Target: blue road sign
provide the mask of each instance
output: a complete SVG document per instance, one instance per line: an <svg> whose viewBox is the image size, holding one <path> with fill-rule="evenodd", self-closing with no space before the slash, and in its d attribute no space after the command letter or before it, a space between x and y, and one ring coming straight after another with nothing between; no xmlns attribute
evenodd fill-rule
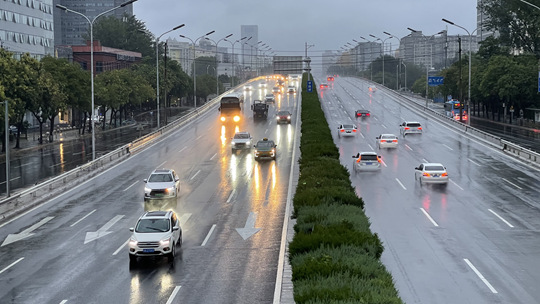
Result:
<svg viewBox="0 0 540 304"><path fill-rule="evenodd" d="M429 76L428 79L428 85L431 86L439 86L439 85L443 84L444 78L445 77L439 76Z"/></svg>
<svg viewBox="0 0 540 304"><path fill-rule="evenodd" d="M308 82L307 80L307 92L313 92L313 81L309 80Z"/></svg>

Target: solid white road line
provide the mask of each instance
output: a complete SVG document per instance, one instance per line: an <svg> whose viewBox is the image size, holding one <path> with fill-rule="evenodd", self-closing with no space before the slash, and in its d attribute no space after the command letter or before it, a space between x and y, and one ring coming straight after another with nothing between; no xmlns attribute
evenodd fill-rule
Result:
<svg viewBox="0 0 540 304"><path fill-rule="evenodd" d="M184 147L177 152L179 153L186 149L188 147Z"/></svg>
<svg viewBox="0 0 540 304"><path fill-rule="evenodd" d="M506 179L507 178L502 178L503 180L517 188L521 190L522 190L522 188Z"/></svg>
<svg viewBox="0 0 540 304"><path fill-rule="evenodd" d="M468 161L473 163L474 164L478 166L482 166L480 164L476 162L471 159L468 159Z"/></svg>
<svg viewBox="0 0 540 304"><path fill-rule="evenodd" d="M455 182L451 179L449 179L450 181L451 182L457 187L462 190L465 190L461 187Z"/></svg>
<svg viewBox="0 0 540 304"><path fill-rule="evenodd" d="M95 209L93 210L83 217L71 225L69 226L72 227L74 226L89 216L94 213L97 209Z"/></svg>
<svg viewBox="0 0 540 304"><path fill-rule="evenodd" d="M483 276L468 259L464 259L464 260L468 265L476 274L484 283L491 291L493 293L498 293L493 287Z"/></svg>
<svg viewBox="0 0 540 304"><path fill-rule="evenodd" d="M232 198L235 193L235 189L234 188L231 192L229 197L228 198L226 202L229 203L230 203L230 202Z"/></svg>
<svg viewBox="0 0 540 304"><path fill-rule="evenodd" d="M216 153L209 159L212 160L217 156L217 153Z"/></svg>
<svg viewBox="0 0 540 304"><path fill-rule="evenodd" d="M129 240L129 239L125 241L113 254L113 256L116 255L128 244Z"/></svg>
<svg viewBox="0 0 540 304"><path fill-rule="evenodd" d="M63 300L58 304L64 304L68 302L68 300Z"/></svg>
<svg viewBox="0 0 540 304"><path fill-rule="evenodd" d="M182 286L176 286L173 291L171 295L166 303L166 304L170 304L174 302L173 301L179 291L181 287Z"/></svg>
<svg viewBox="0 0 540 304"><path fill-rule="evenodd" d="M381 124L382 127L386 129L388 128L383 124Z"/></svg>
<svg viewBox="0 0 540 304"><path fill-rule="evenodd" d="M202 244L201 245L201 246L205 246L210 237L214 230L216 226L214 223L211 228L204 240Z"/></svg>
<svg viewBox="0 0 540 304"><path fill-rule="evenodd" d="M439 226L427 212L424 208L420 208L421 210L425 215L432 223L435 227L438 227Z"/></svg>
<svg viewBox="0 0 540 304"><path fill-rule="evenodd" d="M25 258L23 257L20 258L11 264L4 268L5 269L0 270L0 274L4 272L19 262Z"/></svg>
<svg viewBox="0 0 540 304"><path fill-rule="evenodd" d="M156 169L158 169L162 168L162 166L168 161L165 161L159 165L158 166Z"/></svg>
<svg viewBox="0 0 540 304"><path fill-rule="evenodd" d="M199 174L201 170L199 170L194 174L196 175L194 175L189 179L192 180Z"/></svg>
<svg viewBox="0 0 540 304"><path fill-rule="evenodd" d="M381 162L385 167L388 167L386 164L382 159Z"/></svg>
<svg viewBox="0 0 540 304"><path fill-rule="evenodd" d="M405 143L405 147L412 151L414 150L409 146L406 144Z"/></svg>
<svg viewBox="0 0 540 304"><path fill-rule="evenodd" d="M424 158L422 159L425 163L429 163L429 161Z"/></svg>
<svg viewBox="0 0 540 304"><path fill-rule="evenodd" d="M397 177L396 180L404 190L408 190L407 189L401 182Z"/></svg>
<svg viewBox="0 0 540 304"><path fill-rule="evenodd" d="M135 182L129 186L125 189L122 191L125 192L126 191L133 186L139 182L137 181Z"/></svg>
<svg viewBox="0 0 540 304"><path fill-rule="evenodd" d="M512 225L507 221L491 209L488 209L488 211L489 211L496 216L502 221L510 227L513 228L515 227Z"/></svg>

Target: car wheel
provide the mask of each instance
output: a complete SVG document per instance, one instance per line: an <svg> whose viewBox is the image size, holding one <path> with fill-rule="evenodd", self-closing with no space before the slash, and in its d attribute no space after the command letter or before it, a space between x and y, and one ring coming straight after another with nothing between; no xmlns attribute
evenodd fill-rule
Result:
<svg viewBox="0 0 540 304"><path fill-rule="evenodd" d="M171 251L168 256L168 260L169 262L173 262L176 254L176 244L173 244L172 248L171 246Z"/></svg>
<svg viewBox="0 0 540 304"><path fill-rule="evenodd" d="M179 239L176 245L176 246L181 247L182 247L183 239L182 233L180 233Z"/></svg>
<svg viewBox="0 0 540 304"><path fill-rule="evenodd" d="M137 262L137 256L130 254L129 255L129 261L131 266L135 265Z"/></svg>

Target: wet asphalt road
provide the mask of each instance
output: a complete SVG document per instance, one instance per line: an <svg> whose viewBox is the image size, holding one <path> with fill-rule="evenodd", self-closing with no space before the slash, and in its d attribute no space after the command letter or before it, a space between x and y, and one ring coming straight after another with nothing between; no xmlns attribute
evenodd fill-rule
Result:
<svg viewBox="0 0 540 304"><path fill-rule="evenodd" d="M382 261L393 276L401 297L407 303L539 303L540 293L536 283L540 280L540 265L538 261L540 217L540 176L539 171L481 144L481 142L461 135L423 115L410 110L380 89L370 95L367 83L357 79L337 78L329 89L320 92L325 113L341 155L341 163L352 170L352 155L362 151L377 151L382 157L384 163L380 172L351 173L352 183L365 202L366 212L372 223L372 230L380 236L385 246ZM446 166L451 179L447 187L434 185L422 185L414 179L414 168L422 162L439 162ZM375 137L382 133L392 133L399 135L399 124L406 120L419 121L423 124L424 134L399 136L399 148L376 150ZM356 137L337 137L337 125L347 122L357 123L359 133ZM354 119L354 111L362 108L370 110L372 117Z"/></svg>

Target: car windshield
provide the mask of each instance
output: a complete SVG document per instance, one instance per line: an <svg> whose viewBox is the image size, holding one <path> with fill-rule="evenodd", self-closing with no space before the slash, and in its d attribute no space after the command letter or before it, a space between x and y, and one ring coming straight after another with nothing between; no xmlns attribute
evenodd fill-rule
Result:
<svg viewBox="0 0 540 304"><path fill-rule="evenodd" d="M397 136L389 135L382 135L381 138L384 139L395 139L396 137Z"/></svg>
<svg viewBox="0 0 540 304"><path fill-rule="evenodd" d="M369 161L373 160L377 160L377 155L367 154L369 155L361 155L361 160L367 160Z"/></svg>
<svg viewBox="0 0 540 304"><path fill-rule="evenodd" d="M280 116L283 116L290 115L290 113L286 111L282 111L278 112L279 117Z"/></svg>
<svg viewBox="0 0 540 304"><path fill-rule="evenodd" d="M172 182L173 180L171 174L152 174L148 180L148 182Z"/></svg>
<svg viewBox="0 0 540 304"><path fill-rule="evenodd" d="M249 135L244 133L240 134L235 134L234 138L237 139L248 139L249 137Z"/></svg>
<svg viewBox="0 0 540 304"><path fill-rule="evenodd" d="M274 146L273 142L269 141L260 141L257 143L257 147L260 148L272 148Z"/></svg>
<svg viewBox="0 0 540 304"><path fill-rule="evenodd" d="M410 127L420 127L420 124L418 123L407 123L407 126Z"/></svg>
<svg viewBox="0 0 540 304"><path fill-rule="evenodd" d="M346 129L352 129L355 127L352 125L343 125L343 128Z"/></svg>
<svg viewBox="0 0 540 304"><path fill-rule="evenodd" d="M164 232L169 231L169 219L165 218L166 219L160 218L158 219L141 219L137 224L135 231L141 233L149 233Z"/></svg>
<svg viewBox="0 0 540 304"><path fill-rule="evenodd" d="M445 170L443 166L437 165L428 165L430 166L425 166L425 171L443 171Z"/></svg>

